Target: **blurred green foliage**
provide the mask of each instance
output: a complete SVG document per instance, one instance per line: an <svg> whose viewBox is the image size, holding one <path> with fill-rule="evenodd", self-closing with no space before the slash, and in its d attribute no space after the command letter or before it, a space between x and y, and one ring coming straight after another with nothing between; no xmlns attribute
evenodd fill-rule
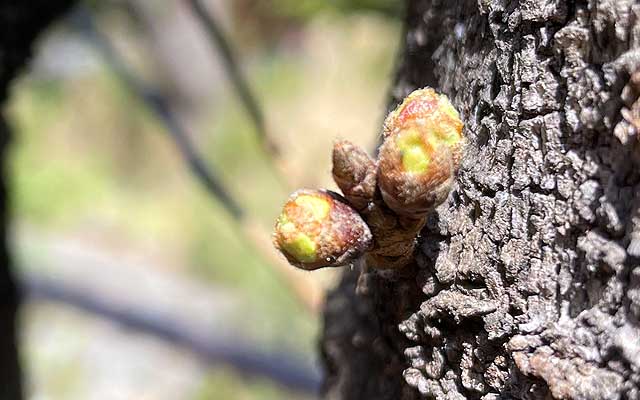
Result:
<svg viewBox="0 0 640 400"><path fill-rule="evenodd" d="M151 246L176 274L230 288L237 297L242 311L227 323L242 335L269 349L287 347L314 358L320 319L306 312L299 300L241 233L234 221L199 185L189 173L164 127L157 120L105 66L71 79L24 79L16 85L9 115L17 133L11 156L14 215L19 222L59 236L90 232L88 240L114 242L134 250ZM334 137L344 135L356 141L374 141L384 107L384 99L398 31L394 21L365 11L378 11L389 16L399 12L400 2L380 0L271 0L255 0L258 5L270 7L269 13L306 21L299 34L301 46L282 45L274 51L243 55L243 59L253 60L245 66L265 110L271 133L287 144L291 172L305 172L294 181L329 186L329 149ZM209 111L194 121L194 140L209 163L218 170L226 186L243 207L269 231L288 191L261 147L233 92L221 91ZM248 383L228 369L211 369L193 399L270 399L293 398L272 383L258 380ZM21 261L38 265L48 259L41 248L34 244L18 249ZM60 382L49 382L51 393L83 393L77 380L60 377ZM73 358L61 360L52 356L42 371L59 369L75 376ZM141 46L132 37L130 47Z"/></svg>
<svg viewBox="0 0 640 400"><path fill-rule="evenodd" d="M111 226L119 230L117 236L133 245L151 239L161 246L186 255L191 269L201 277L234 287L254 310L256 320L277 330L264 329L264 337L279 337L277 325L286 322L292 330L303 329L307 334L292 337L310 337L314 325L287 288L242 234L233 219L201 187L188 171L165 130L109 71L101 75L60 88L54 82L24 81L13 103L13 119L19 134L12 154L14 177L14 210L19 219L56 231L65 232L83 228L89 223L99 230ZM251 213L269 225L285 192L280 186L241 111L229 109L229 117L213 128L230 134L213 132L209 158L212 165L220 167L227 186ZM88 91L99 98L100 105L85 101ZM128 142L129 134L137 137L136 142ZM304 341L291 344L299 347ZM231 102L222 107L234 107Z"/></svg>
<svg viewBox="0 0 640 400"><path fill-rule="evenodd" d="M254 379L248 381L244 378L240 378L230 370L220 369L210 371L207 377L193 398L193 400L226 400L231 399L254 400L283 400L283 392L269 382L264 380ZM286 398L300 400L309 399L311 398L298 394L285 394Z"/></svg>
<svg viewBox="0 0 640 400"><path fill-rule="evenodd" d="M233 288L237 295L243 311L227 322L262 347L285 346L304 354L313 354L318 321L308 314L286 285L273 271L242 234L232 219L219 204L212 200L187 171L164 128L145 110L109 72L70 84L33 80L22 81L11 106L12 121L18 133L12 155L14 213L19 221L62 236L75 231L93 230L94 240L118 241L132 247L151 241L169 253L184 254L184 274ZM217 127L233 134L214 134L209 156L212 164L222 167L227 185L261 221L268 221L284 192L278 192L278 183L249 126L241 116L241 110L229 110L230 118ZM211 373L213 383L203 382L203 394L213 387L244 395L226 398L283 398L270 382L264 381L258 386L230 382L220 386L232 373ZM47 257L38 246L17 246L18 258L31 269L38 265L46 265ZM56 366L58 379L49 380L51 393L78 393L78 383ZM127 160L127 135L136 135L132 160ZM84 97L89 91L100 99L97 109ZM65 361L64 372L79 369L73 362Z"/></svg>
<svg viewBox="0 0 640 400"><path fill-rule="evenodd" d="M307 18L310 18L321 12L325 12L330 11L348 13L352 12L375 11L387 16L394 17L398 16L402 10L402 6L403 2L398 0L272 0L272 6L277 13L284 15Z"/></svg>

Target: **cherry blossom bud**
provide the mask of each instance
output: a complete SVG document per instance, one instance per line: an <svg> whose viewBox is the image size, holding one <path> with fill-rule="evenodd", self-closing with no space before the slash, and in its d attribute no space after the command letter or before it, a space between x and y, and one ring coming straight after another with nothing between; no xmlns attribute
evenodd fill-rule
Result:
<svg viewBox="0 0 640 400"><path fill-rule="evenodd" d="M453 107L446 96L437 94L431 87L412 92L401 105L389 114L385 121L384 134L384 141L380 149L379 158L378 181L384 201L392 210L401 215L420 217L443 202L451 189L456 172L459 167L461 156L465 141L462 135L463 124L457 112Z"/></svg>
<svg viewBox="0 0 640 400"><path fill-rule="evenodd" d="M273 236L274 244L293 266L307 270L313 270L318 268L340 266L360 256L371 246L372 236L369 228L357 212L347 204L341 196L330 191L302 189L293 193L284 206L281 214L277 220Z"/></svg>

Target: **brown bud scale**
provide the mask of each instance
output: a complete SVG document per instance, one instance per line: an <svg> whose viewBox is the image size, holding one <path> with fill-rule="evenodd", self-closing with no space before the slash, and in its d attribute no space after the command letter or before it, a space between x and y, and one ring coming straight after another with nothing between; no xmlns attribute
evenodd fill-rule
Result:
<svg viewBox="0 0 640 400"><path fill-rule="evenodd" d="M347 200L358 210L362 210L366 208L369 203L373 201L376 185L376 179L377 167L375 161L361 148L346 140L341 140L334 143L332 158L333 167L332 172L334 180Z"/></svg>

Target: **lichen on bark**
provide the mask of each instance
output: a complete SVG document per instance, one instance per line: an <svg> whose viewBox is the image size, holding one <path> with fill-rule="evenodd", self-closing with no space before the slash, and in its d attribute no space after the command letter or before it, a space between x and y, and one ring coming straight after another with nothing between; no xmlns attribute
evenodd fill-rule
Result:
<svg viewBox="0 0 640 400"><path fill-rule="evenodd" d="M516 2L493 0L464 1L412 0L408 2L404 49L393 92L395 104L415 88L430 86L447 95L463 117L468 145L455 187L446 202L431 214L421 235L415 263L407 269L395 272L349 270L327 300L322 348L328 371L324 394L331 399L545 399L640 399L640 261L633 245L640 223L640 167L636 136L620 133L631 129L620 110L632 107L638 96L629 86L630 76L640 68L640 5L628 0L554 1L523 0Z"/></svg>

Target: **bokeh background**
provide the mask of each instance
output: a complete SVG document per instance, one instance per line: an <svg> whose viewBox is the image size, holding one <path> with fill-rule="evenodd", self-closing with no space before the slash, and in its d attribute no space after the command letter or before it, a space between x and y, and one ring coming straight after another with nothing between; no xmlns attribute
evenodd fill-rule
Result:
<svg viewBox="0 0 640 400"><path fill-rule="evenodd" d="M29 296L21 312L22 357L30 399L308 399L322 374L317 346L321 328L322 293L336 283L337 271L300 272L284 265L269 244L269 232L284 200L293 189L304 187L335 187L330 178L330 151L334 138L345 138L372 150L379 135L401 32L400 2L396 0L209 0L201 2L224 35L261 110L268 140L280 150L277 154L265 146L225 68L225 59L187 0L114 0L85 2L44 36L38 45L29 71L14 84L7 112L16 134L11 148L12 244L18 271ZM232 216L222 202L206 190L190 170L161 116L151 107L159 95L174 121L185 131L194 148L220 180L226 192L244 211L242 220ZM281 366L302 375L274 378L259 371ZM207 357L202 346L216 348L220 354Z"/></svg>

